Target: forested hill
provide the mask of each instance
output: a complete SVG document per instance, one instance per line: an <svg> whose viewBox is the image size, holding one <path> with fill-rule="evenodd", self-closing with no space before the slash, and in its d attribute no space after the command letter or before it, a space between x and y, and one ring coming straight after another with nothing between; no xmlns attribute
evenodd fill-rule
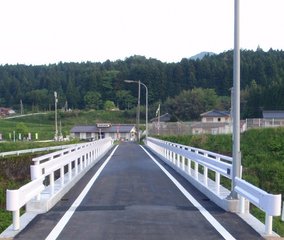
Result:
<svg viewBox="0 0 284 240"><path fill-rule="evenodd" d="M164 63L155 59L147 59L142 56L134 56L113 62L95 63L90 62L80 63L61 63L50 65L35 66L17 65L8 65L0 66L0 106L13 107L18 110L21 99L25 106L39 110L50 109L54 104L54 91L58 91L59 99L59 106L63 106L67 102L69 108L103 108L103 103L107 100L113 101L121 110L134 106L137 98L137 85L126 83L122 80L129 79L140 80L149 87L149 104L159 101L163 102L168 98L173 98L178 95L184 90L190 90L196 88L214 89L218 96L229 96L232 85L233 69L233 50L218 55L206 56L201 60L182 59L179 63ZM250 117L258 115L261 109L284 109L284 51L272 50L265 52L259 49L255 51L241 50L241 72L242 106L244 114ZM146 92L142 90L142 95Z"/></svg>

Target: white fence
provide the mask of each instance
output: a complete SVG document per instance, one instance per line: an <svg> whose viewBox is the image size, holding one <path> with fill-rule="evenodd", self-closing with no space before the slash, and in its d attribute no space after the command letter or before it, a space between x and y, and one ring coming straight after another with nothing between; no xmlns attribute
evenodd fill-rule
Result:
<svg viewBox="0 0 284 240"><path fill-rule="evenodd" d="M59 150L74 147L81 145L83 144L70 144L68 145L54 146L39 148L29 149L13 151L3 152L0 153L0 157L3 157L11 155L17 155L19 156L20 154L31 153L39 152L50 151Z"/></svg>
<svg viewBox="0 0 284 240"><path fill-rule="evenodd" d="M230 192L231 191L224 191L224 188L220 184L220 175L232 180L232 158L204 150L191 147L175 143L165 141L153 138L148 138L146 144L168 164L172 166L190 181L195 186L216 203L227 210L233 210L227 208L222 201L217 200L223 198L224 202ZM240 196L239 207L234 211L240 211L241 214L245 212L245 199L252 203L266 213L265 229L264 233L269 236L272 232L272 216L281 216L281 194L277 195L272 195L241 179L237 178L235 180L236 183L235 190ZM208 178L208 170L214 171L215 179L213 180ZM224 197L224 193L228 194Z"/></svg>
<svg viewBox="0 0 284 240"><path fill-rule="evenodd" d="M36 211L41 212L46 211L52 207L81 177L88 170L112 147L113 143L112 138L107 138L75 146L71 148L52 153L39 157L33 159L35 165L31 165L31 175L32 181L16 190L6 190L6 209L13 212L13 230L19 230L20 226L20 208L26 204L26 211ZM42 183L49 182L46 186ZM58 175L57 179L54 178Z"/></svg>

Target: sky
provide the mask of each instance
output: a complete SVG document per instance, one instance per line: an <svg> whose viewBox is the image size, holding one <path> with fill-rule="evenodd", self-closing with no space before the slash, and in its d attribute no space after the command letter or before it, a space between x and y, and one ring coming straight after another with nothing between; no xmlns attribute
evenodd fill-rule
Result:
<svg viewBox="0 0 284 240"><path fill-rule="evenodd" d="M60 62L98 62L121 60L134 55L140 55L150 58L155 58L164 62L178 62L183 58L187 58L203 51L219 53L233 49L234 45L234 0L82 0L0 0L0 64L23 64L32 65L51 64ZM284 49L284 0L240 0L240 45L241 49L256 50L259 45L264 51L271 49Z"/></svg>

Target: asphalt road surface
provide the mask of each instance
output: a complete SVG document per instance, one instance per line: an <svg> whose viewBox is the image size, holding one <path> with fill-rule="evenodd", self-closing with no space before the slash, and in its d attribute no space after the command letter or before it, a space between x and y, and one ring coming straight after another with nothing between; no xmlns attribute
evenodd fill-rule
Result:
<svg viewBox="0 0 284 240"><path fill-rule="evenodd" d="M262 239L261 236L235 214L226 212L217 206L180 176L151 153L157 161L157 163L144 151L142 147L134 143L121 143L117 149L113 149L95 166L64 196L58 204L47 213L39 215L14 239L82 239L108 240L115 239L127 240L152 239L171 240L196 239L200 240L233 239Z"/></svg>

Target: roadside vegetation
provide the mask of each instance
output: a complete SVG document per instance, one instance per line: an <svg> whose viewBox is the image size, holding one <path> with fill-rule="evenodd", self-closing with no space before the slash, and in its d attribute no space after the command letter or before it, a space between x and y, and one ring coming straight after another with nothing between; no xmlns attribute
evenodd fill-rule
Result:
<svg viewBox="0 0 284 240"><path fill-rule="evenodd" d="M241 148L242 156L243 178L249 182L272 194L282 194L282 201L284 201L284 128L268 128L266 129L255 129L247 131L241 135ZM220 153L225 155L232 156L232 135L192 135L190 136L160 136L159 138L169 141L200 148ZM273 223L273 228L279 235L284 236L284 224L280 219L280 217L275 217ZM260 210L252 206L250 212L263 222L265 221L265 214Z"/></svg>
<svg viewBox="0 0 284 240"><path fill-rule="evenodd" d="M14 131L15 133L15 140L19 140L19 132L22 136L22 139L27 138L29 132L31 134L32 140L36 140L36 132L38 136L38 140L49 140L54 138L55 128L55 117L54 112L46 112L45 114L35 115L31 115L23 117L7 119L0 119L0 132L2 135L3 140L13 142L14 140ZM136 112L131 110L127 111L115 111L91 110L87 111L77 110L72 110L74 111L66 112L58 111L58 127L61 131L64 137L68 136L73 126L78 125L83 125L94 124L98 122L125 123L135 123L135 116Z"/></svg>

